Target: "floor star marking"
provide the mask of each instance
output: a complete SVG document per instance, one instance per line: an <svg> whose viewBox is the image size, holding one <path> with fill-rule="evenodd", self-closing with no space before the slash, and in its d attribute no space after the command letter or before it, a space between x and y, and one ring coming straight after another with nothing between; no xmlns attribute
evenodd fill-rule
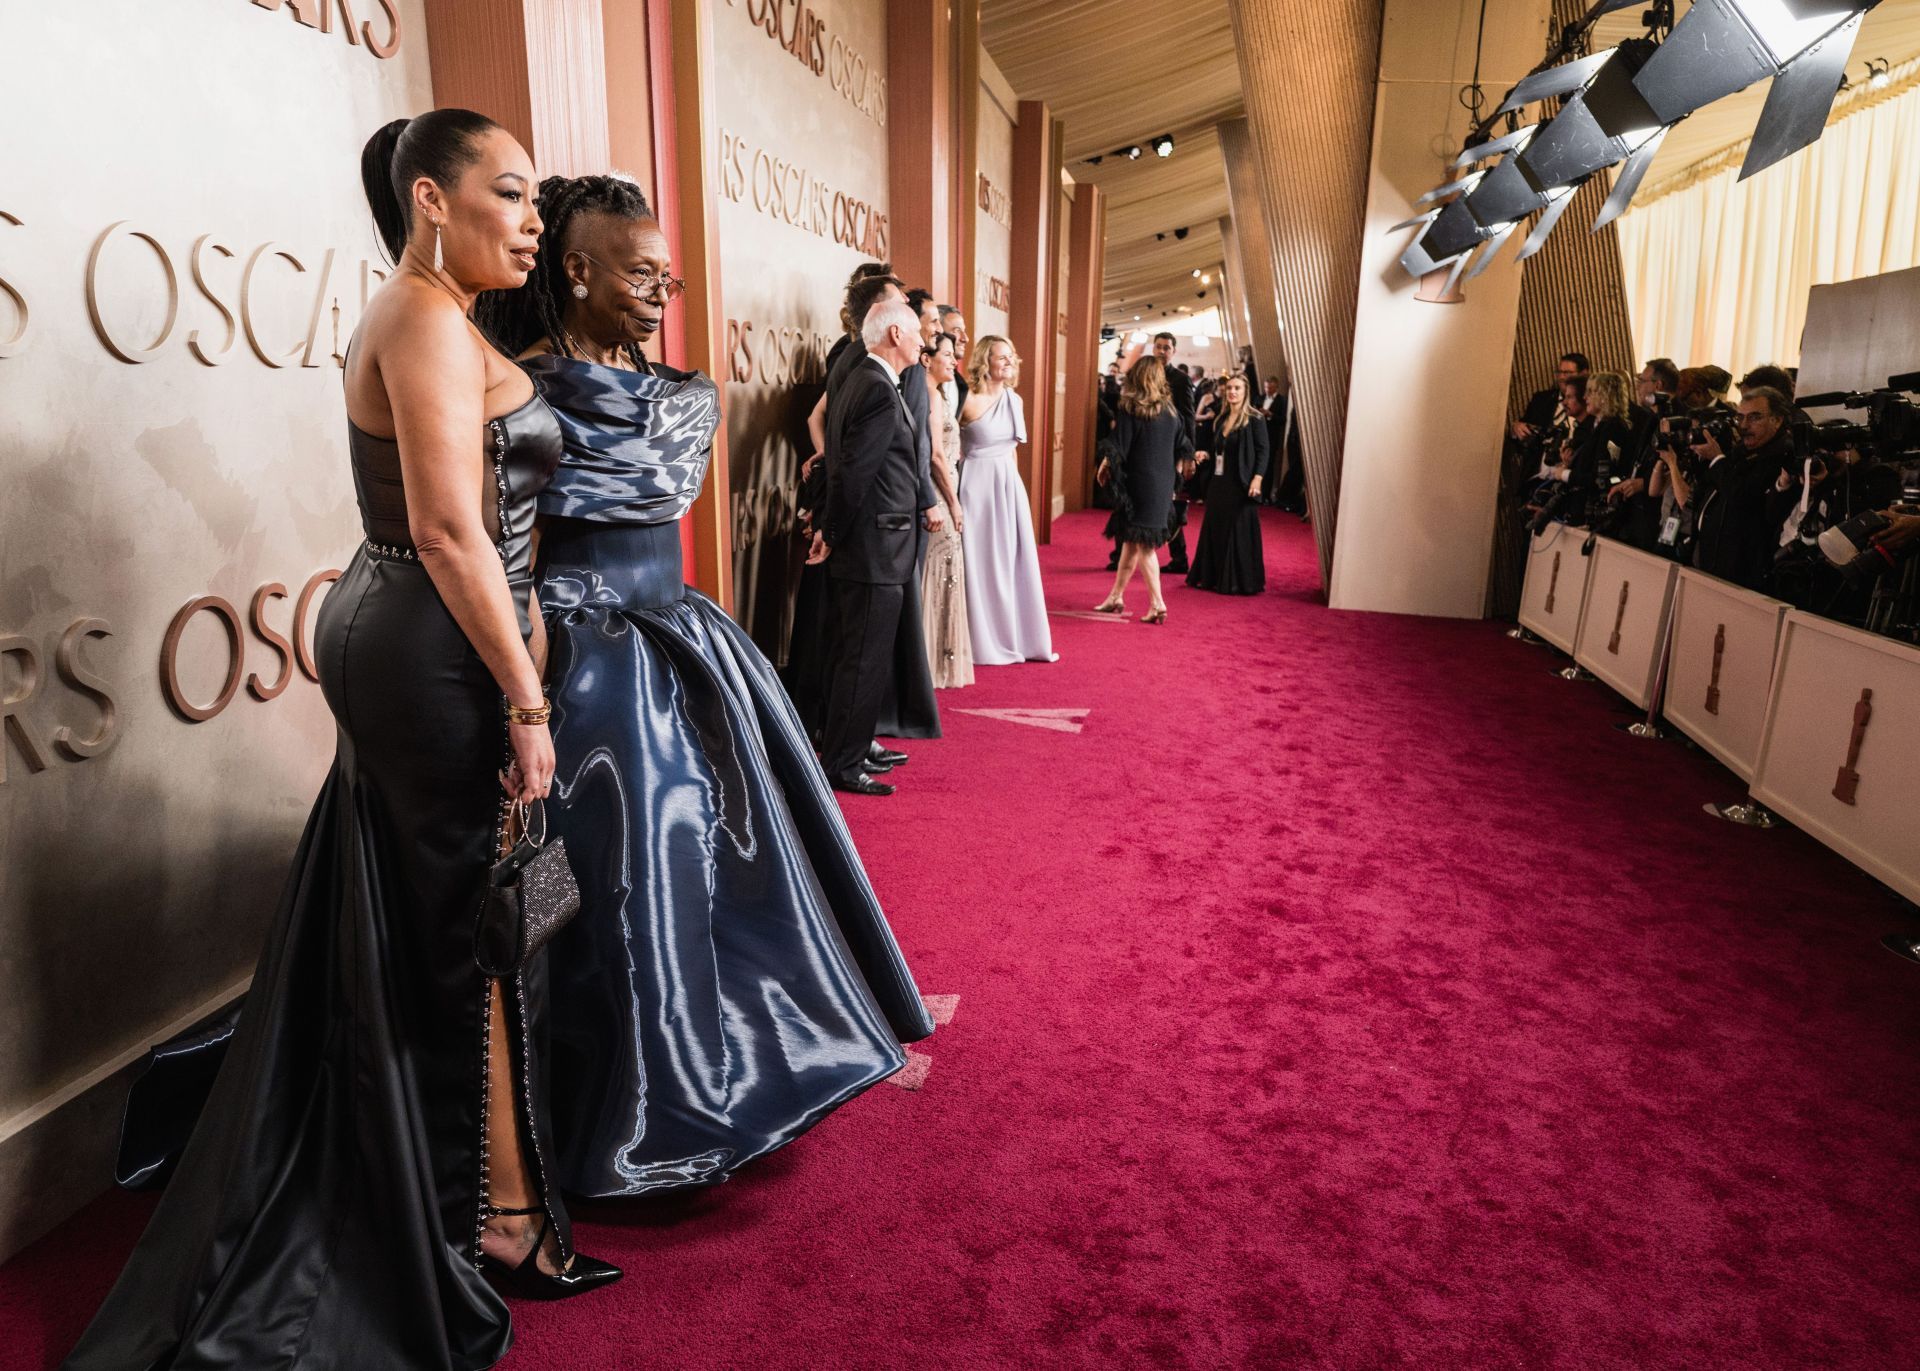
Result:
<svg viewBox="0 0 1920 1371"><path fill-rule="evenodd" d="M1091 712L1090 708L1043 709L1039 708L1004 708L1000 709L960 709L955 712L1053 731L1075 734L1083 732L1084 721Z"/></svg>
<svg viewBox="0 0 1920 1371"><path fill-rule="evenodd" d="M916 1091L923 1087L933 1067L933 1057L910 1047L906 1049L907 1065L887 1079L894 1085L910 1091ZM944 1026L951 1023L957 1011L960 995L923 995L923 1002L936 1026Z"/></svg>

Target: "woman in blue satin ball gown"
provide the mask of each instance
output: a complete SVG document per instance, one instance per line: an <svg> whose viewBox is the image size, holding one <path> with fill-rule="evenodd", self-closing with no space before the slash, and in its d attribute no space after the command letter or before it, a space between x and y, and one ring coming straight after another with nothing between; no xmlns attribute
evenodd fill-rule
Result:
<svg viewBox="0 0 1920 1371"><path fill-rule="evenodd" d="M547 225L538 266L523 288L490 299L486 318L558 416L566 446L560 469L542 497L537 590L544 617L556 771L548 804L551 832L563 838L584 898L579 916L550 944L552 1095L561 1184L575 1194L605 1198L715 1182L801 1134L835 1108L905 1065L901 1044L931 1034L930 1020L796 714L770 663L718 605L683 583L679 521L701 488L721 414L712 380L649 361L643 351L683 284L671 278L666 239L637 186L616 176L547 179L540 208Z"/></svg>

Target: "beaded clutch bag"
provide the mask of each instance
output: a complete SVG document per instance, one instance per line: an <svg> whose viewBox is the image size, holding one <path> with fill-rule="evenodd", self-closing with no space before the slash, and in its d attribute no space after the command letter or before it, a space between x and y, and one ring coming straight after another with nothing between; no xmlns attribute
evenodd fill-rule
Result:
<svg viewBox="0 0 1920 1371"><path fill-rule="evenodd" d="M564 840L547 841L545 807L536 801L534 806L515 806L520 835L513 848L491 866L476 925L475 962L481 971L489 977L513 977L578 911L582 899L567 858ZM533 837L531 818L536 805L540 816L540 837Z"/></svg>

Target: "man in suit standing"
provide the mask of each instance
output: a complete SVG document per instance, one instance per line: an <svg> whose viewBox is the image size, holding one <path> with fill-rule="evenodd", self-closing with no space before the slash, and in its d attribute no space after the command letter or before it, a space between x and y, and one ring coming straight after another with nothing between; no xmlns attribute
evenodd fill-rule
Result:
<svg viewBox="0 0 1920 1371"><path fill-rule="evenodd" d="M891 795L895 787L876 780L867 765L880 708L893 668L894 643L909 581L914 577L925 504L921 502L917 424L900 389L901 374L919 360L919 321L906 303L890 300L871 308L862 326L865 358L840 377L828 409L828 488L808 562L826 564L830 583L832 655L820 760L834 788L858 794Z"/></svg>
<svg viewBox="0 0 1920 1371"><path fill-rule="evenodd" d="M953 337L956 366L955 379L947 385L946 395L951 413L957 417L970 391L965 375L965 365L971 338L963 312L956 306L942 303L939 307L940 330Z"/></svg>

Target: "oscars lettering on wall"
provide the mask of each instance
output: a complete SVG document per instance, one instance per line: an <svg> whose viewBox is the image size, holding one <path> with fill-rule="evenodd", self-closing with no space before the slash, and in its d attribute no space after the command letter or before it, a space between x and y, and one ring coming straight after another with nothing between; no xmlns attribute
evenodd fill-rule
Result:
<svg viewBox="0 0 1920 1371"><path fill-rule="evenodd" d="M373 20L361 21L356 18L351 0L250 0L255 7L270 11L284 10L301 24L324 33L332 33L337 9L343 35L349 44L365 47L375 58L390 59L399 49L402 39L402 24L394 0L362 0L362 5L375 4L385 13L388 31L384 40L375 37Z"/></svg>
<svg viewBox="0 0 1920 1371"><path fill-rule="evenodd" d="M161 691L177 715L189 723L205 722L223 712L245 681L248 693L263 703L277 699L291 683L296 672L313 682L320 680L311 649L311 626L318 595L342 574L337 568L317 571L302 586L285 632L273 625L267 613L274 602L291 598L286 586L276 581L258 587L249 604L246 627L278 659L271 682L246 670L248 660L239 612L227 599L213 595L196 597L176 612L163 637L159 665ZM86 641L115 636L108 621L87 615L72 621L58 638L53 654L56 675L68 690L92 705L99 717L90 736L80 737L71 725L61 724L51 730L51 751L75 763L104 754L118 738L118 707L110 682L94 674L80 659ZM30 774L48 770L45 726L36 726L28 709L40 692L43 675L38 643L24 635L0 635L0 664L12 663L11 684L0 671L0 783L7 781L9 754L17 754ZM190 624L201 614L210 614L224 630L228 660L219 690L207 704L194 701L180 676L180 644Z"/></svg>
<svg viewBox="0 0 1920 1371"><path fill-rule="evenodd" d="M738 204L750 199L754 209L768 217L880 260L888 257L888 219L868 202L832 189L799 164L758 149L749 148L745 140L723 129L720 134L720 174L722 195Z"/></svg>
<svg viewBox="0 0 1920 1371"><path fill-rule="evenodd" d="M1010 283L1003 279L983 273L985 287L984 294L989 307L1009 313L1012 307Z"/></svg>
<svg viewBox="0 0 1920 1371"><path fill-rule="evenodd" d="M212 233L202 233L178 257L160 237L124 219L108 226L94 238L84 268L83 293L94 334L111 355L128 364L141 364L158 358L182 329L182 261L196 301L190 308L210 316L187 327L183 345L196 361L213 368L226 362L244 337L248 350L268 368L344 366L343 342L352 330L342 317L341 296L357 297L359 310L390 271L372 259L329 247L317 258L272 240L241 251ZM132 338L115 318L126 301L102 288L107 263L128 252L146 252L159 268L149 279L163 301L164 318L152 338ZM9 304L0 314L0 360L22 355L30 345L31 308L23 292L0 275L0 293ZM282 339L268 338L265 320L274 301L298 301L305 327ZM24 220L0 209L0 222L22 228Z"/></svg>
<svg viewBox="0 0 1920 1371"><path fill-rule="evenodd" d="M729 381L738 384L763 384L781 386L824 383L826 372L825 358L834 341L814 328L785 325L758 326L751 321L728 319L726 328Z"/></svg>
<svg viewBox="0 0 1920 1371"><path fill-rule="evenodd" d="M881 69L837 36L827 43L827 22L804 0L728 0L729 7L739 10L746 19L817 76L826 76L832 90L881 127L887 126L887 80Z"/></svg>
<svg viewBox="0 0 1920 1371"><path fill-rule="evenodd" d="M984 174L978 175L977 196L978 208L998 223L1010 229L1012 225L1011 197Z"/></svg>

